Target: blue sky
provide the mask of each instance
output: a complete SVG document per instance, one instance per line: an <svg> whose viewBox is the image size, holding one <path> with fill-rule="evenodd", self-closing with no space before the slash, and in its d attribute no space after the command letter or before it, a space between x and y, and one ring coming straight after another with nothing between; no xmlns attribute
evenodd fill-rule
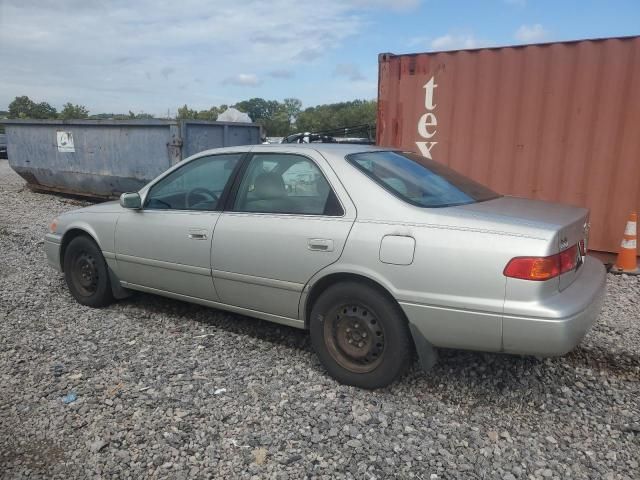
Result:
<svg viewBox="0 0 640 480"><path fill-rule="evenodd" d="M86 0L0 0L0 109L4 109L16 95L27 95L37 101L48 101L58 108L67 101L86 105L92 113L134 111L165 115L185 103L197 110L254 97L283 100L287 96L301 99L304 106L360 98L375 98L377 85L377 54L382 52L405 53L640 34L640 1L569 1L521 0L450 1L440 0L274 0L270 2L254 0L233 1L203 0L113 0L109 2Z"/></svg>

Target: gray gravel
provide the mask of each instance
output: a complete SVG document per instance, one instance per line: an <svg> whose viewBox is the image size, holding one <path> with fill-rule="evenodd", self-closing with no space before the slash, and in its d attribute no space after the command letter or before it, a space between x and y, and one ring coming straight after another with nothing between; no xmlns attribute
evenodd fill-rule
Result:
<svg viewBox="0 0 640 480"><path fill-rule="evenodd" d="M427 375L415 366L399 383L375 393L339 385L323 372L304 332L232 314L142 294L99 311L81 306L71 298L60 275L47 267L41 242L49 220L59 213L82 205L86 202L30 192L4 161L0 163L0 474L6 478L252 478L496 478L500 479L575 478L640 479L640 277L611 276L603 315L581 345L565 358L543 359L442 350L440 363Z"/></svg>

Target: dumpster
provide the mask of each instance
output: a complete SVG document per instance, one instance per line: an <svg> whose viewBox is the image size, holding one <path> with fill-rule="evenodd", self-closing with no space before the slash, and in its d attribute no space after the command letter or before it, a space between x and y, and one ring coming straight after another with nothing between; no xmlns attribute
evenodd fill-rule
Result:
<svg viewBox="0 0 640 480"><path fill-rule="evenodd" d="M137 191L149 181L179 161L203 150L220 147L259 144L261 134L259 125L248 123L214 122L190 120L177 121L169 120L2 120L7 136L7 147L9 164L33 189L75 194L104 198L113 198L126 191Z"/></svg>
<svg viewBox="0 0 640 480"><path fill-rule="evenodd" d="M591 209L590 249L616 253L630 211L640 209L640 87L640 36L401 55L383 54L379 56L379 83L376 143L421 153L491 187L499 193L584 206Z"/></svg>

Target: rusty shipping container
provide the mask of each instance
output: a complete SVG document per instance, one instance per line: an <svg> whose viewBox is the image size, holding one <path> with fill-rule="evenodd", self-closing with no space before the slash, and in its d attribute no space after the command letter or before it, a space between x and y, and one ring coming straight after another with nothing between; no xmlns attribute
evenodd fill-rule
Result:
<svg viewBox="0 0 640 480"><path fill-rule="evenodd" d="M590 249L616 253L630 210L640 210L640 36L630 37L403 55L383 54L379 56L378 112L377 143L422 153L492 188L500 193L585 206L591 209Z"/></svg>

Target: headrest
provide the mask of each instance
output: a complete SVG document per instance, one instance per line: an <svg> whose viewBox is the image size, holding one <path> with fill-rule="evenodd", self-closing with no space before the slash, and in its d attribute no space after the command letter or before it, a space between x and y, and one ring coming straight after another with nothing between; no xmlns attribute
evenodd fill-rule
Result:
<svg viewBox="0 0 640 480"><path fill-rule="evenodd" d="M284 182L281 176L275 173L268 172L260 174L256 179L254 186L254 193L256 198L261 199L272 199L286 197L287 195Z"/></svg>

